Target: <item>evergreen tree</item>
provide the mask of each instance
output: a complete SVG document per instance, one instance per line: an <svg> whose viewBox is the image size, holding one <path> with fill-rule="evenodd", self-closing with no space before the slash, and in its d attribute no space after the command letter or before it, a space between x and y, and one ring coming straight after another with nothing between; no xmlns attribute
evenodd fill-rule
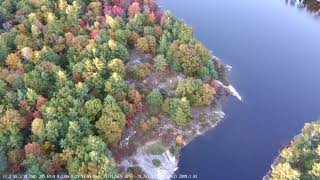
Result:
<svg viewBox="0 0 320 180"><path fill-rule="evenodd" d="M147 99L148 104L152 106L153 107L160 107L162 105L163 101L163 97L159 91L160 90L154 89L149 93L149 94L146 99Z"/></svg>
<svg viewBox="0 0 320 180"><path fill-rule="evenodd" d="M179 98L175 98L170 101L169 106L168 112L171 118L175 123L179 125L183 125L187 123L187 122L191 116L191 110L190 103L187 99L187 98L184 97L180 99Z"/></svg>
<svg viewBox="0 0 320 180"><path fill-rule="evenodd" d="M95 125L98 130L98 131L102 138L106 143L107 144L115 143L116 142L120 139L123 127L124 127L126 121L125 116L120 107L116 101L112 96L109 95L105 98L104 103L104 107L102 111L102 115Z"/></svg>

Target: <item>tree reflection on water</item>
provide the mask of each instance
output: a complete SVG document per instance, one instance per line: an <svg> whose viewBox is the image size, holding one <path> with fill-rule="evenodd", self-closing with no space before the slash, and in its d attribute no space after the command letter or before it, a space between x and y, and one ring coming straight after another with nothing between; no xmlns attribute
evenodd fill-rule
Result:
<svg viewBox="0 0 320 180"><path fill-rule="evenodd" d="M320 15L320 11L319 13L320 7L320 1L318 0L285 0L286 4L290 5L291 6L296 6L300 8L304 8L311 12L317 14L315 15Z"/></svg>

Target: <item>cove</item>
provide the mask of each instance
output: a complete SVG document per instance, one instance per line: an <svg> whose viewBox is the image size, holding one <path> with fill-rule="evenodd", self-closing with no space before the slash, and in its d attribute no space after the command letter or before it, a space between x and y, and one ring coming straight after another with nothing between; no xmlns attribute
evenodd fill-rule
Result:
<svg viewBox="0 0 320 180"><path fill-rule="evenodd" d="M183 149L180 159L178 174L198 174L198 179L229 180L252 180L261 179L266 173L281 147L289 142L292 137L298 134L304 123L318 118L320 113L320 84L318 80L320 76L320 65L319 52L320 46L319 21L306 11L288 5L283 1L279 0L259 1L252 0L232 1L204 0L161 0L157 2L165 8L172 11L174 15L183 19L193 27L196 37L208 47L214 54L233 67L230 77L232 83L241 94L243 101L239 101L235 98L230 98L224 106L224 110L226 114L224 121L204 135L196 139Z"/></svg>

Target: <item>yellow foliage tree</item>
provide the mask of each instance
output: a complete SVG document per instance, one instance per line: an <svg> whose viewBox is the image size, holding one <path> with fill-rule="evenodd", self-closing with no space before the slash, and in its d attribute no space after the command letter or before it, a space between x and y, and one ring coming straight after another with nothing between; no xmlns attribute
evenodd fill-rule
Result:
<svg viewBox="0 0 320 180"><path fill-rule="evenodd" d="M6 64L11 68L16 69L20 69L22 66L21 58L16 54L18 53L12 53L8 55L6 59Z"/></svg>

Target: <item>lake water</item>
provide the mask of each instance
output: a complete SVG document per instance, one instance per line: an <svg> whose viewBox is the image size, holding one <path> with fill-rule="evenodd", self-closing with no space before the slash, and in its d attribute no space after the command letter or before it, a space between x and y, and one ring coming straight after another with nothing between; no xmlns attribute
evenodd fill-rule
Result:
<svg viewBox="0 0 320 180"><path fill-rule="evenodd" d="M199 179L210 180L254 180L261 179L267 172L282 145L289 143L291 138L299 133L305 122L309 122L318 118L320 114L320 21L316 19L310 14L300 9L291 7L281 0L237 0L233 1L213 0L159 0L158 2L163 8L171 10L175 16L182 18L193 27L196 37L212 50L214 54L233 67L230 78L233 84L243 97L243 103L232 97L225 106L226 118L219 126L194 141L183 150L177 174L198 174Z"/></svg>

